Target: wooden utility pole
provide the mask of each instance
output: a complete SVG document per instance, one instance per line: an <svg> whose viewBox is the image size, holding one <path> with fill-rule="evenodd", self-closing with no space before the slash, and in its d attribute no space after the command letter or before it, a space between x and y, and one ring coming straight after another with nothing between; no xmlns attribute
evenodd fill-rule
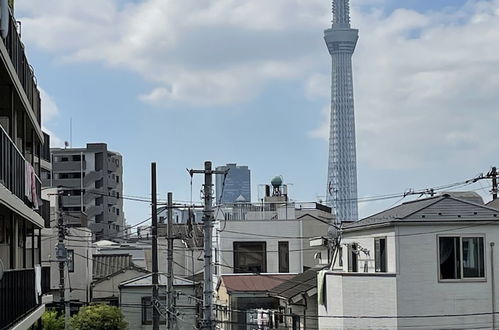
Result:
<svg viewBox="0 0 499 330"><path fill-rule="evenodd" d="M156 175L156 164L154 161L151 165L151 187L152 209L152 277L152 300L153 322L153 330L159 330L160 316L158 309L159 292L158 273L158 262L157 239L157 229L158 225L157 218L157 198Z"/></svg>

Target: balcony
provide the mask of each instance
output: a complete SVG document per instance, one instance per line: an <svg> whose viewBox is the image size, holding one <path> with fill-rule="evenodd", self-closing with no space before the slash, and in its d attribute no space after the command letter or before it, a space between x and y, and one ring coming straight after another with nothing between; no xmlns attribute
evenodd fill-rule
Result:
<svg viewBox="0 0 499 330"><path fill-rule="evenodd" d="M36 308L41 304L36 302L36 296L35 273L34 269L23 269L19 270L6 270L0 282L0 311L0 329L8 328ZM40 303L41 299L38 300Z"/></svg>
<svg viewBox="0 0 499 330"><path fill-rule="evenodd" d="M3 128L0 125L0 184L4 185L9 191L20 199L30 208L34 208L35 204L26 197L25 177L26 169L26 161L22 154L17 148ZM41 181L38 176L35 175L35 187L37 203L41 195Z"/></svg>
<svg viewBox="0 0 499 330"><path fill-rule="evenodd" d="M41 104L40 93L37 87L36 77L32 68L27 59L24 45L21 41L19 34L17 30L17 25L15 19L10 12L9 27L8 33L5 39L0 38L4 44L10 59L12 66L16 73L25 95L34 113L38 126L41 122Z"/></svg>

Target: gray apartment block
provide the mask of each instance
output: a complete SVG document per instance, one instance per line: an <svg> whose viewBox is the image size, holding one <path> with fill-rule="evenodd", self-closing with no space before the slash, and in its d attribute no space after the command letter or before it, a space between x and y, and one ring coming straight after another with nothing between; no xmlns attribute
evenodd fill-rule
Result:
<svg viewBox="0 0 499 330"><path fill-rule="evenodd" d="M224 204L229 203L234 203L241 195L247 202L251 202L251 190L250 169L246 166L239 166L235 163L230 163L224 166L219 166L215 168L222 171L229 170L224 183L224 175L216 175L216 203L220 203Z"/></svg>
<svg viewBox="0 0 499 330"><path fill-rule="evenodd" d="M62 199L62 210L67 214L74 212L78 215L81 210L86 214L87 225L92 231L96 240L119 238L124 229L123 194L123 176L122 157L118 152L108 151L106 143L90 143L84 148L69 148L65 149L51 148L52 158L52 174L42 182L44 186L60 187L64 192Z"/></svg>

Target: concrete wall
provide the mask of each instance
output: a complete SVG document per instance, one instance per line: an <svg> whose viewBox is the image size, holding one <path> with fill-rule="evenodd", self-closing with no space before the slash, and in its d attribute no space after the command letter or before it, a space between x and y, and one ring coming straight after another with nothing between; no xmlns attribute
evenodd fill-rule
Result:
<svg viewBox="0 0 499 330"><path fill-rule="evenodd" d="M467 226L467 228L457 229L464 226L399 226L399 234L398 243L400 247L399 270L399 275L397 279L398 307L399 315L420 315L478 313L484 313L491 312L492 298L491 266L490 261L490 242L499 243L499 226L495 225ZM484 235L484 253L486 276L485 280L460 280L452 282L439 281L438 274L439 266L437 256L438 252L437 237L441 235L460 235L458 234ZM458 325L466 325L471 328L491 326L491 315L478 316L423 319L399 319L399 326L404 326L428 324L441 328L454 328ZM499 278L497 274L499 261L499 256L496 245L494 257L495 287L499 288ZM422 235L420 233L435 231L441 232ZM498 302L499 291L496 291L495 298Z"/></svg>
<svg viewBox="0 0 499 330"><path fill-rule="evenodd" d="M119 297L119 284L125 281L144 275L146 273L132 269L128 269L121 273L111 277L109 279L99 282L93 286L92 291L92 299L97 299L111 297Z"/></svg>
<svg viewBox="0 0 499 330"><path fill-rule="evenodd" d="M373 319L365 318L361 319L353 318L337 318L332 316L351 316L360 315L367 316L390 315L397 315L397 284L395 275L372 274L360 273L335 273L331 272L326 275L326 304L318 306L319 316L319 328L324 330L341 329L365 329L369 328L380 329L391 329L397 326L397 319Z"/></svg>
<svg viewBox="0 0 499 330"><path fill-rule="evenodd" d="M122 287L120 291L120 308L122 311L128 324L128 329L141 330L148 330L152 329L152 325L142 325L142 309L140 306L142 297L152 297L152 289L149 285L144 287ZM189 299L190 296L195 296L195 289L191 286L176 286L175 290L182 293L176 303L177 305L177 311L181 314L178 316L177 329L180 330L193 330L196 323L196 312L197 314L196 301L193 299ZM159 291L160 296L166 296L166 290L163 285ZM161 324L159 329L166 329L166 324Z"/></svg>
<svg viewBox="0 0 499 330"><path fill-rule="evenodd" d="M67 266L65 269L66 283L73 289L70 295L71 300L78 300L82 302L88 302L90 297L90 285L92 280L93 264L91 260L93 254L92 239L91 231L87 228L68 228L69 235L66 236L65 242L67 249L74 250L74 272L68 272ZM59 264L56 260L55 249L58 242L57 228L42 229L42 255L43 265L51 267L50 279L51 281L50 287L54 292L54 300L58 300L59 278Z"/></svg>

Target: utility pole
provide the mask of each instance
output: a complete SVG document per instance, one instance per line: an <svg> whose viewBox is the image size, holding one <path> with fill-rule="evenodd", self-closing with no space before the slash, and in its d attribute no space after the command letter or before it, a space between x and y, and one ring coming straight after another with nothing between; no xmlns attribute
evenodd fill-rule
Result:
<svg viewBox="0 0 499 330"><path fill-rule="evenodd" d="M498 172L497 174L497 169L494 165L491 170L487 175L487 176L492 178L492 189L491 191L493 196L493 200L497 199L498 190L497 183L497 178Z"/></svg>
<svg viewBox="0 0 499 330"><path fill-rule="evenodd" d="M158 262L157 239L157 228L158 224L157 219L157 202L156 179L156 163L152 161L151 166L151 186L152 208L152 287L153 285L152 294L152 300L153 322L153 330L159 330L160 317L159 312L157 308L159 295L158 289L159 285L158 280Z"/></svg>
<svg viewBox="0 0 499 330"><path fill-rule="evenodd" d="M213 292L212 261L212 243L213 217L212 200L213 202L213 174L226 174L228 171L216 171L212 170L212 162L207 160L204 164L204 170L190 170L189 173L192 177L193 174L204 174L204 201L203 218L204 240L204 286L203 309L203 320L202 329L214 330Z"/></svg>
<svg viewBox="0 0 499 330"><path fill-rule="evenodd" d="M64 315L64 321L65 329L69 328L68 327L69 315L69 307L66 301L65 296L66 292L65 287L65 264L67 260L67 251L64 243L65 235L65 231L63 215L62 206L62 190L59 190L58 193L58 225L58 243L56 249L56 257L59 263L59 274L60 278L59 285L59 291L60 311L61 315Z"/></svg>
<svg viewBox="0 0 499 330"><path fill-rule="evenodd" d="M173 201L172 192L168 192L167 197L167 214L168 218L167 231L167 240L168 244L167 259L168 266L167 281L168 279L167 288L167 317L168 315L167 329L173 329L174 327L175 321L174 317L175 313L174 293L173 282L174 278L173 267L173 245L174 239L172 231L173 221Z"/></svg>

